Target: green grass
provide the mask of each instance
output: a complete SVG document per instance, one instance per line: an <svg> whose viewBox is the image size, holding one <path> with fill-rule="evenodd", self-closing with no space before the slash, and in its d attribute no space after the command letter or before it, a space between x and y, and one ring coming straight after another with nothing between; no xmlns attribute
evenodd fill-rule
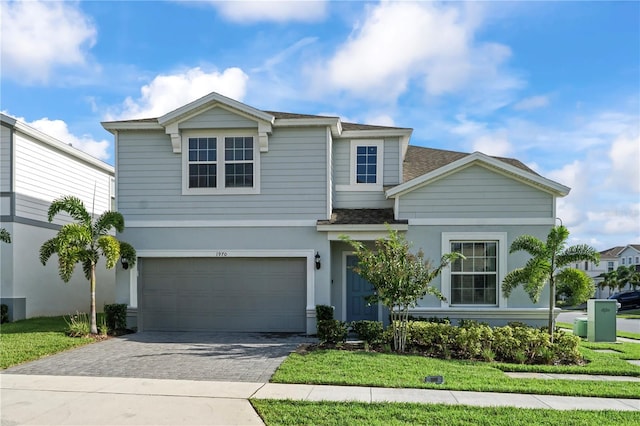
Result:
<svg viewBox="0 0 640 426"><path fill-rule="evenodd" d="M0 328L0 369L5 369L11 366L34 360L79 346L94 342L92 338L72 338L65 335L67 325L62 316L58 317L40 317L2 324Z"/></svg>
<svg viewBox="0 0 640 426"><path fill-rule="evenodd" d="M640 393L640 382L607 382L606 387L602 382L594 381L528 379L508 378L503 371L555 372L560 373L628 375L640 377L640 367L628 363L623 359L640 359L640 345L633 343L611 344L590 344L584 343L580 349L589 363L584 366L541 366L434 359L416 355L401 355L360 351L316 350L303 355L294 353L289 356L272 377L272 382L371 386L397 388L423 388L493 392L529 393L555 395L589 396L631 398L637 398ZM424 383L424 378L430 375L442 375L445 380L444 384ZM594 353L595 348L617 350L615 354Z"/></svg>
<svg viewBox="0 0 640 426"><path fill-rule="evenodd" d="M636 425L640 423L640 413L634 412L599 411L560 411L545 409L528 409L508 407L495 407L487 408L458 405L454 406L439 404L338 402L324 402L261 400L254 400L250 401L267 426L286 425L422 425L438 425L455 426L478 425L504 426L527 425L563 425L567 426L590 425L615 425L619 426Z"/></svg>
<svg viewBox="0 0 640 426"><path fill-rule="evenodd" d="M631 310L619 311L617 315L618 318L636 319L640 319L640 309L635 309Z"/></svg>

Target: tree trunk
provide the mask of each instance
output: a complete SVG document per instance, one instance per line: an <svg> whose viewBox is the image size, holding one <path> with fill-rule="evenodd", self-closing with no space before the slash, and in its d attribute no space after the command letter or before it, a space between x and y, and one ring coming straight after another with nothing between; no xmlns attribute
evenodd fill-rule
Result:
<svg viewBox="0 0 640 426"><path fill-rule="evenodd" d="M91 268L90 291L91 291L90 308L90 332L93 334L98 334L97 325L96 302L96 267L95 263L92 263Z"/></svg>
<svg viewBox="0 0 640 426"><path fill-rule="evenodd" d="M555 297L555 282L553 276L550 279L549 284L550 290L549 288L550 293L549 298L549 313L548 324L550 339L550 341L553 345L554 339L554 319Z"/></svg>

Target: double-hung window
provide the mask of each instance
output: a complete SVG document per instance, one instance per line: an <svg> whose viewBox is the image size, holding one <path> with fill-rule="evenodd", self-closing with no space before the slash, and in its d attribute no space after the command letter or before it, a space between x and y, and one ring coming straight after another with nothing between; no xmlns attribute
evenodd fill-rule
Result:
<svg viewBox="0 0 640 426"><path fill-rule="evenodd" d="M211 132L211 134L186 135L183 140L185 149L183 149L185 164L183 171L183 194L229 194L258 193L259 167L256 160L257 155L256 139L254 135L232 134L217 132Z"/></svg>
<svg viewBox="0 0 640 426"><path fill-rule="evenodd" d="M362 190L378 188L382 188L383 180L382 172L383 170L383 141L379 140L353 140L351 143L351 185L358 187Z"/></svg>
<svg viewBox="0 0 640 426"><path fill-rule="evenodd" d="M459 306L505 306L506 302L501 294L500 285L504 276L504 272L506 265L506 234L501 232L477 233L450 233L444 232L442 236L442 252L457 252L464 255L466 259L456 259L442 274L442 291L447 299L445 303L452 307Z"/></svg>

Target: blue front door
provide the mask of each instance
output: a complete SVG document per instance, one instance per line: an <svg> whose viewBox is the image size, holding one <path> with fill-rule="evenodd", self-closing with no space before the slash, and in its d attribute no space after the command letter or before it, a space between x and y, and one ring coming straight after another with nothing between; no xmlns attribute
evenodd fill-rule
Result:
<svg viewBox="0 0 640 426"><path fill-rule="evenodd" d="M378 305L374 304L369 306L364 297L374 294L374 287L351 269L358 264L357 256L349 255L346 260L347 266L346 277L347 317L347 321L372 320L378 320Z"/></svg>

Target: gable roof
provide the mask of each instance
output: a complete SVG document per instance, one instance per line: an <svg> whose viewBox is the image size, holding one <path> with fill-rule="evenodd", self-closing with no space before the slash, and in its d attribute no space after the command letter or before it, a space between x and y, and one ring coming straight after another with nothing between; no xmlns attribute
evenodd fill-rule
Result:
<svg viewBox="0 0 640 426"><path fill-rule="evenodd" d="M614 258L618 256L625 248L624 246L615 246L617 247L610 248L606 250L599 252L601 258Z"/></svg>
<svg viewBox="0 0 640 426"><path fill-rule="evenodd" d="M410 164L409 170L404 172L405 182L386 191L387 197L392 198L400 196L448 175L456 172L472 165L479 165L522 182L558 196L564 196L569 193L570 188L543 177L533 171L517 160L499 157L491 157L479 152L468 154L450 151L429 149L429 148L412 147L411 151L406 154L404 165Z"/></svg>

